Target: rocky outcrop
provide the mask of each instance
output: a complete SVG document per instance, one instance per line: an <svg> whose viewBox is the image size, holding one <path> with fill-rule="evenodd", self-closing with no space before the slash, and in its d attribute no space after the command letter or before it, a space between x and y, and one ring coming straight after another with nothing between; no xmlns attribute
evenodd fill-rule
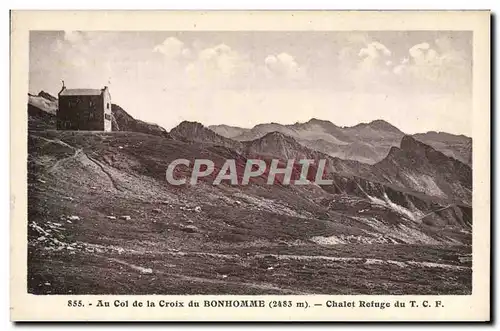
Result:
<svg viewBox="0 0 500 331"><path fill-rule="evenodd" d="M118 105L112 103L112 113L113 117L112 122L112 131L127 131L138 132L170 138L170 136L166 130L160 126L156 124L148 123L134 118Z"/></svg>
<svg viewBox="0 0 500 331"><path fill-rule="evenodd" d="M381 174L385 180L392 184L429 195L452 201L459 202L469 206L472 206L472 169L467 165L434 149L430 146L423 143L410 136L404 136L399 147L393 147L385 159L378 163L374 167L377 172Z"/></svg>
<svg viewBox="0 0 500 331"><path fill-rule="evenodd" d="M239 142L233 140L222 136L207 128L200 123L196 122L184 121L170 131L170 134L174 139L186 142L194 142L214 145L228 147L236 150L240 150L242 146Z"/></svg>

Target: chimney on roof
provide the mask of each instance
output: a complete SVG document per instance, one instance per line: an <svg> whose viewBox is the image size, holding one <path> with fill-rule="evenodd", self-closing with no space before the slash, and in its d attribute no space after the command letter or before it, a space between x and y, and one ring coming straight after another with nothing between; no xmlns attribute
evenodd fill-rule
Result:
<svg viewBox="0 0 500 331"><path fill-rule="evenodd" d="M65 85L64 80L62 80L62 87L59 93L59 94L63 92L66 88Z"/></svg>

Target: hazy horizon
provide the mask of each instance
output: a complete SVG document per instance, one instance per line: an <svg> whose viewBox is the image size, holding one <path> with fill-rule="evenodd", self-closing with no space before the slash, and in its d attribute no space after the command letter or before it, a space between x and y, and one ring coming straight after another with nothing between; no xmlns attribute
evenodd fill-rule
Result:
<svg viewBox="0 0 500 331"><path fill-rule="evenodd" d="M313 118L329 121L341 127L370 122L379 119L387 121L407 134L435 131L472 136L472 33L467 31L301 32L174 32L170 31L110 32L32 31L30 35L30 56L29 93L36 94L42 90L57 96L63 79L67 88L101 88L109 85L112 100L137 119L157 124L169 130L183 121L196 121L206 125L225 125L249 128L259 124L275 122L285 125L308 121Z"/></svg>

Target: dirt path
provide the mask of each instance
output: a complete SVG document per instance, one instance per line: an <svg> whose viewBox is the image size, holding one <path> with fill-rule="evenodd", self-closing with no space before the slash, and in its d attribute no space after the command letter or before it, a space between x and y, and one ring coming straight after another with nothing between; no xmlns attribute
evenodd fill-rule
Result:
<svg viewBox="0 0 500 331"><path fill-rule="evenodd" d="M424 218L433 214L441 211L455 206L454 204L450 204L450 205L445 206L438 209L430 212L418 218L417 221L420 221L424 219Z"/></svg>
<svg viewBox="0 0 500 331"><path fill-rule="evenodd" d="M111 174L111 173L106 170L104 165L99 161L97 160L85 153L83 153L87 158L90 161L100 168L102 172L106 175L115 190L120 191L122 190L118 187L118 186L116 181Z"/></svg>
<svg viewBox="0 0 500 331"><path fill-rule="evenodd" d="M126 266L127 266L136 271L146 274L158 274L176 278L188 281L225 285L230 285L246 287L263 290L271 290L278 291L284 294L293 294L300 295L311 294L295 290L277 287L270 284L264 283L259 283L239 282L209 278L198 277L182 275L181 274L164 272L164 271L150 269L139 266L119 259L106 257L109 260ZM106 258L102 256L100 257Z"/></svg>
<svg viewBox="0 0 500 331"><path fill-rule="evenodd" d="M72 156L67 157L59 160L54 163L48 171L50 173L51 173L58 169L61 164L77 157L82 151L81 149L77 149Z"/></svg>
<svg viewBox="0 0 500 331"><path fill-rule="evenodd" d="M341 257L318 255L285 255L265 253L259 253L251 255L245 258L263 258L270 257L280 260L291 260L314 261L319 260L333 262L357 262L367 264L389 264L396 265L400 267L407 267L411 266L433 268L464 270L470 269L469 267L456 265L422 261L400 261L353 257ZM206 256L221 258L244 258L246 257L230 254L212 253L202 252L170 252L166 254L187 256L185 255Z"/></svg>
<svg viewBox="0 0 500 331"><path fill-rule="evenodd" d="M180 252L164 252L164 254L182 256L197 256L204 257L204 256L217 258L230 259L242 258L243 259L258 259L269 258L269 257L281 260L323 261L332 262L355 262L367 264L390 264L402 267L408 267L412 266L421 267L446 269L465 270L470 269L470 267L457 265L422 261L416 261L412 260L406 261L386 260L369 258L351 257L342 257L318 255L284 255L268 253L258 253L247 256L243 256L232 254L201 252L178 251Z"/></svg>

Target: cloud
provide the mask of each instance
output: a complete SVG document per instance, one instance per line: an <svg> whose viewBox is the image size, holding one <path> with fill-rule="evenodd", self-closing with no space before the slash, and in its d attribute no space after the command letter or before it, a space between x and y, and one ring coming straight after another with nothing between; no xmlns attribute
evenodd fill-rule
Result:
<svg viewBox="0 0 500 331"><path fill-rule="evenodd" d="M408 52L409 52L410 56L414 58L422 55L424 51L428 50L430 47L430 45L426 42L422 42L424 43L417 44L411 47Z"/></svg>
<svg viewBox="0 0 500 331"><path fill-rule="evenodd" d="M430 84L436 84L445 88L454 89L470 85L471 72L470 69L470 64L462 51L454 49L449 41L445 39L437 39L435 42L436 47L434 49L429 42L422 42L411 47L408 51L409 56L402 59L398 65L393 68L393 72L402 80L415 79L423 83Z"/></svg>
<svg viewBox="0 0 500 331"><path fill-rule="evenodd" d="M362 59L359 63L358 68L365 71L373 71L381 67L389 62L388 58L393 54L386 46L379 42L374 41L361 48L357 56Z"/></svg>
<svg viewBox="0 0 500 331"><path fill-rule="evenodd" d="M436 50L432 49L428 43L422 43L413 46L409 50L410 57L413 58L415 64L420 65L435 65L435 64L439 65L440 58Z"/></svg>
<svg viewBox="0 0 500 331"><path fill-rule="evenodd" d="M392 54L390 50L384 45L378 42L370 42L366 47L361 49L358 55L360 57L364 57L377 58L383 55L384 56L389 56Z"/></svg>
<svg viewBox="0 0 500 331"><path fill-rule="evenodd" d="M88 66L89 54L89 50L88 39L85 33L80 31L64 31L62 37L62 38L56 40L52 45L52 50L60 54L64 59L61 64L63 67L70 68L82 68Z"/></svg>
<svg viewBox="0 0 500 331"><path fill-rule="evenodd" d="M271 78L276 77L281 77L293 79L298 79L304 75L304 69L299 66L292 55L283 52L277 55L269 55L265 58L264 62L266 75Z"/></svg>
<svg viewBox="0 0 500 331"><path fill-rule="evenodd" d="M191 55L191 50L185 46L183 42L178 39L174 37L168 37L160 44L154 47L153 51L163 54L167 59L189 58Z"/></svg>
<svg viewBox="0 0 500 331"><path fill-rule="evenodd" d="M203 84L207 87L207 84L221 84L226 85L239 82L231 82L230 79L236 79L251 75L254 68L253 64L244 55L225 44L220 44L213 47L205 48L199 51L195 60L187 64L185 68L185 72L188 76L191 82L195 84Z"/></svg>
<svg viewBox="0 0 500 331"><path fill-rule="evenodd" d="M371 37L367 34L358 34L354 38L350 38L342 43L336 52L336 56L334 60L336 64L335 71L330 73L331 78L336 86L341 86L345 89L360 91L368 91L381 88L390 83L390 78L395 61L393 53L387 46Z"/></svg>
<svg viewBox="0 0 500 331"><path fill-rule="evenodd" d="M52 45L52 50L57 52L61 52L70 49L74 49L81 52L86 50L87 48L84 36L85 36L83 32L77 31L64 31L62 37L62 38L55 40Z"/></svg>
<svg viewBox="0 0 500 331"><path fill-rule="evenodd" d="M114 32L88 31L70 31L66 30L59 34L57 38L51 43L51 50L55 53L54 57L58 59L59 66L64 70L71 70L76 69L81 73L82 70L90 70L99 71L99 74L104 74L104 71L108 71L110 63L117 65L117 49L115 46L118 33Z"/></svg>

